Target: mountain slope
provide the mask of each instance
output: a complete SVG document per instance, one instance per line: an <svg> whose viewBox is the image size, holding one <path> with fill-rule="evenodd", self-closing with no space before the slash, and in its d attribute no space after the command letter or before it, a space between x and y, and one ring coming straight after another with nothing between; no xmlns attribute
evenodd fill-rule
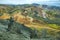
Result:
<svg viewBox="0 0 60 40"><path fill-rule="evenodd" d="M7 35L7 40L8 39L11 40L9 39L11 38L11 39L14 40L20 40L20 36L21 38L29 38L27 40L30 38L49 38L53 39L54 37L54 39L58 38L56 39L60 38L59 34L60 36L59 32L60 34L60 17L59 13L60 15L60 10L52 9L47 9L49 8L45 9L44 8L37 5L35 6L36 5L31 6L33 5L2 5L2 8L0 4L0 28L1 26L0 32L2 32L1 35L5 35L5 36L2 36L4 39L6 35ZM12 17L14 21L13 26L12 24L11 28L12 26L11 31L9 31L7 30L9 22L10 17ZM10 34L11 35L9 35L9 34ZM14 37L13 38L13 36L14 36ZM1 38L1 39L2 39L3 38ZM16 38L18 39L15 39ZM22 39L22 40L23 40L24 39ZM9 38L8 38L9 37L10 37Z"/></svg>

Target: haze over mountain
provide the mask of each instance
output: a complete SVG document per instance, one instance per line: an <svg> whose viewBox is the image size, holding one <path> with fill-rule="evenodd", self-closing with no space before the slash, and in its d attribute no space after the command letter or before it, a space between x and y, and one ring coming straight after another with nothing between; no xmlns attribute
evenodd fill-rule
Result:
<svg viewBox="0 0 60 40"><path fill-rule="evenodd" d="M12 4L16 5L21 4L30 4L35 3L48 5L60 6L60 0L0 0L0 4Z"/></svg>

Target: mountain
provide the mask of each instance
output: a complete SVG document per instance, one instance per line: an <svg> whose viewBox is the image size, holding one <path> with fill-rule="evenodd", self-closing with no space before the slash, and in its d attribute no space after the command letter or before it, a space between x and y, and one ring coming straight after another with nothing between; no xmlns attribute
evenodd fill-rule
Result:
<svg viewBox="0 0 60 40"><path fill-rule="evenodd" d="M60 10L60 7L58 6L53 6L49 5L51 6L47 5L42 5L43 8L51 9L55 9Z"/></svg>
<svg viewBox="0 0 60 40"><path fill-rule="evenodd" d="M38 38L42 40L46 40L44 39L48 40L49 39L50 40L50 39L55 40L56 39L60 39L60 33L59 35L60 31L60 11L59 7L51 6L47 5L43 5L32 3L34 4L30 4L18 5L0 5L0 39L3 40L1 39L10 40L21 40L19 39L23 40L28 39L26 40L32 39L30 40L37 38L38 40ZM11 27L10 30L9 32L9 28L7 27ZM46 39L47 37L48 39ZM22 38L24 39L21 39Z"/></svg>

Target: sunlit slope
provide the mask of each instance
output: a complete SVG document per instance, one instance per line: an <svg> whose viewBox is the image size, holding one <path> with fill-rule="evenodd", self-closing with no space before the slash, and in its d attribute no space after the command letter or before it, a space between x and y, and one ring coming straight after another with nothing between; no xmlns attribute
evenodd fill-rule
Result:
<svg viewBox="0 0 60 40"><path fill-rule="evenodd" d="M18 13L13 15L15 21L19 23L25 24L27 27L34 28L38 30L40 30L40 29L48 29L48 30L53 30L53 31L60 31L59 29L50 27L49 25L40 20L40 21L33 19L32 17L29 17L27 16L27 17L24 16ZM4 14L4 15L0 16L0 19L9 19L10 16L8 14ZM33 19L32 21L31 19ZM35 21L34 20L35 20Z"/></svg>
<svg viewBox="0 0 60 40"><path fill-rule="evenodd" d="M1 17L0 15L0 19L9 19L10 15L9 17L9 14L4 13Z"/></svg>

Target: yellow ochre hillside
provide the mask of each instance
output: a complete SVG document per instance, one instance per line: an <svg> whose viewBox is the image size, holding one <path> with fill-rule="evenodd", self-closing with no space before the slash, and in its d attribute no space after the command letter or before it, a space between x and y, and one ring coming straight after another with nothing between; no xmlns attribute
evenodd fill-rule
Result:
<svg viewBox="0 0 60 40"><path fill-rule="evenodd" d="M23 24L28 27L38 29L36 30L45 29L52 30L57 32L60 31L60 30L56 29L55 29L44 23L42 22L44 21L40 21L28 16L26 17L18 13L17 14L13 14L12 16L16 22ZM9 19L10 17L10 15L5 13L1 16L0 15L0 19Z"/></svg>

